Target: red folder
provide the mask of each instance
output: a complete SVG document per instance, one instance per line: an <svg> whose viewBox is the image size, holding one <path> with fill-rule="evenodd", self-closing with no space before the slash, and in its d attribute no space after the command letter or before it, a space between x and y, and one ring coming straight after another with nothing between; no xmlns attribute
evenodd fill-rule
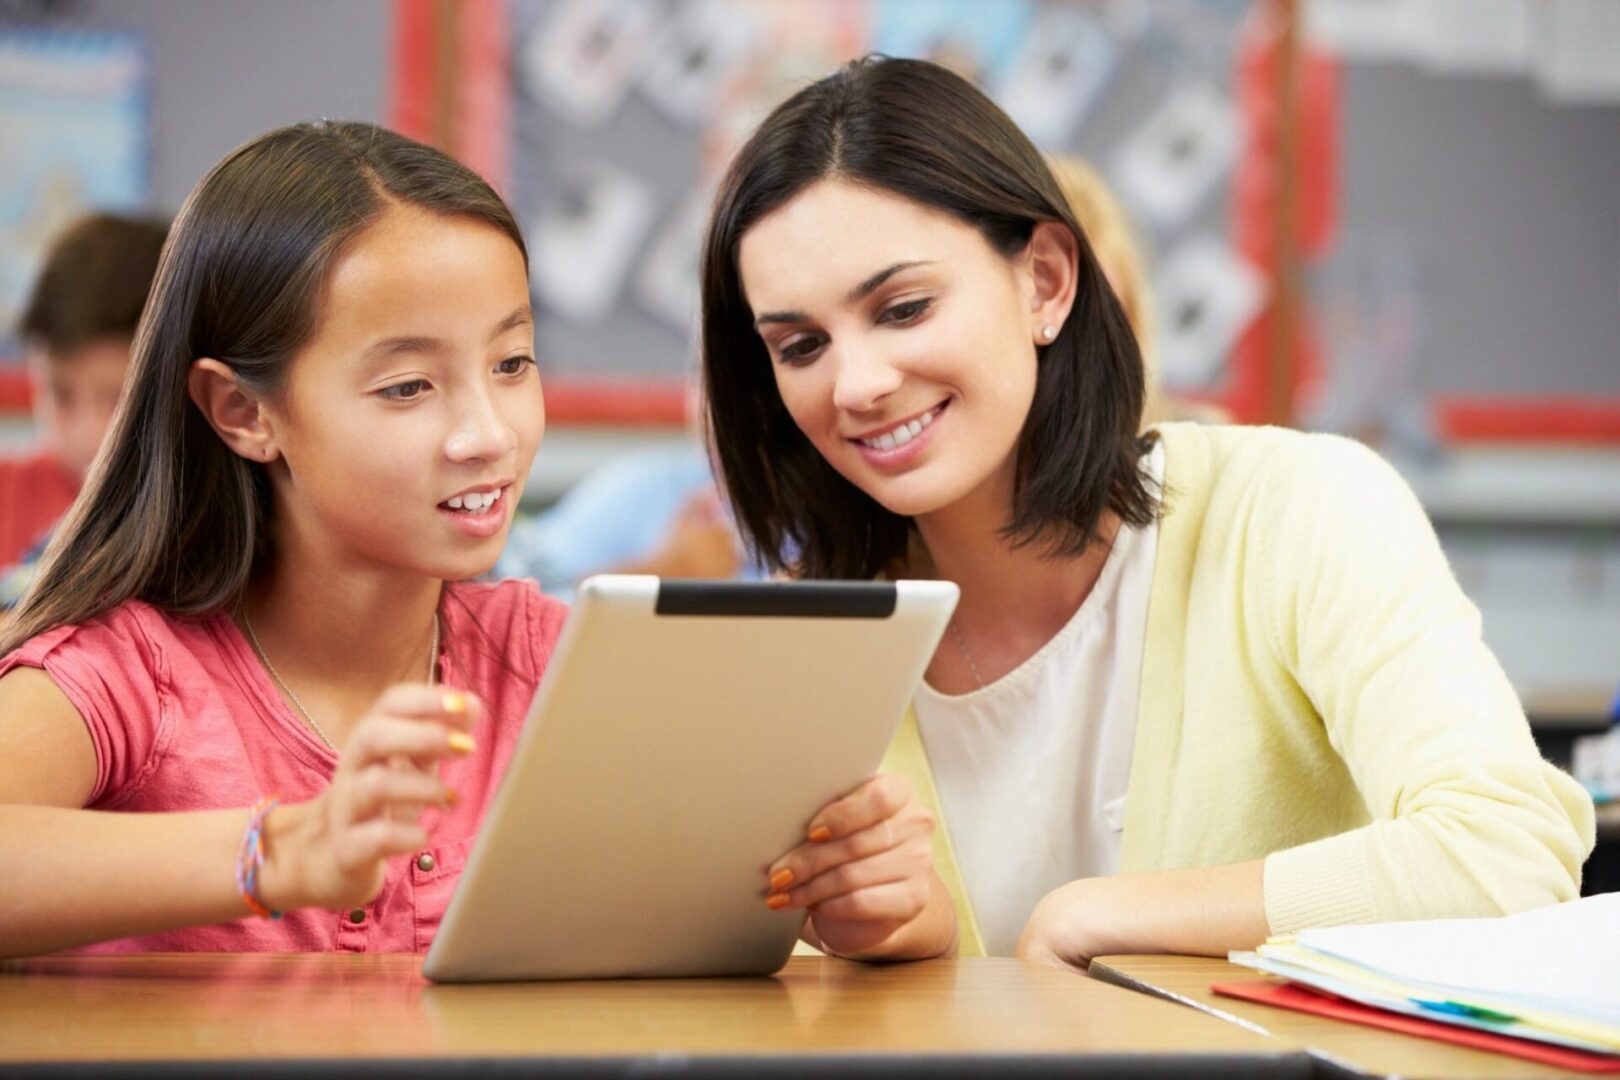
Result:
<svg viewBox="0 0 1620 1080"><path fill-rule="evenodd" d="M1581 1072L1620 1074L1620 1056L1584 1051L1400 1014L1322 994L1298 985L1257 980L1213 984L1210 989L1216 994L1487 1051L1501 1053L1544 1064Z"/></svg>

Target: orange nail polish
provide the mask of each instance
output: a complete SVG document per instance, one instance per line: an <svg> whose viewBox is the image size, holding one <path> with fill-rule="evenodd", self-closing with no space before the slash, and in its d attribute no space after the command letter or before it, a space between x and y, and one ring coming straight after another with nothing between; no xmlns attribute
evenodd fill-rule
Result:
<svg viewBox="0 0 1620 1080"><path fill-rule="evenodd" d="M766 906L772 910L780 910L788 906L791 902L790 896L784 892L773 892L767 896L765 900Z"/></svg>
<svg viewBox="0 0 1620 1080"><path fill-rule="evenodd" d="M792 870L788 868L780 868L769 876L769 886L773 892L782 892L789 888L795 880L795 876Z"/></svg>
<svg viewBox="0 0 1620 1080"><path fill-rule="evenodd" d="M448 734L447 741L449 749L456 753L465 755L474 752L475 744L471 736L463 732L455 731Z"/></svg>
<svg viewBox="0 0 1620 1080"><path fill-rule="evenodd" d="M446 789L445 798L445 802L447 807L455 806L459 800L459 796L456 790L452 789Z"/></svg>
<svg viewBox="0 0 1620 1080"><path fill-rule="evenodd" d="M446 692L442 698L442 706L445 712L456 714L466 713L468 706L466 696L458 692Z"/></svg>
<svg viewBox="0 0 1620 1080"><path fill-rule="evenodd" d="M811 829L808 834L808 838L811 842L818 843L823 843L830 839L832 835L830 828L824 825L820 825Z"/></svg>

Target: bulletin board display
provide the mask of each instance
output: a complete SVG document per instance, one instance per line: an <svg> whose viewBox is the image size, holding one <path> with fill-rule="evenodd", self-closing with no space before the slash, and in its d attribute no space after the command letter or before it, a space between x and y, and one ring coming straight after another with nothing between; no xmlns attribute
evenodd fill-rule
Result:
<svg viewBox="0 0 1620 1080"><path fill-rule="evenodd" d="M1045 152L1083 156L1108 180L1135 223L1157 286L1162 382L1177 394L1222 405L1245 418L1260 418L1265 340L1253 330L1271 302L1271 224L1242 217L1271 213L1264 198L1238 198L1241 176L1266 184L1278 140L1252 115L1274 115L1267 63L1282 40L1247 0L851 0L781 3L774 0L470 0L398 0L392 120L404 131L446 147L489 177L510 201L529 237L538 347L552 414L588 419L681 422L687 376L695 369L699 246L714 183L730 155L770 108L851 58L869 53L934 59L971 78L997 100ZM1318 198L1310 204L1326 230L1332 207Z"/></svg>
<svg viewBox="0 0 1620 1080"><path fill-rule="evenodd" d="M150 170L147 57L142 38L134 32L11 28L0 29L0 198L0 358L0 406L26 404L26 393L18 362L22 350L14 332L49 243L72 220L89 210L136 210L147 202Z"/></svg>
<svg viewBox="0 0 1620 1080"><path fill-rule="evenodd" d="M1301 425L1358 433L1383 432L1411 441L1620 443L1620 128L1620 5L1608 0L1309 0L1304 49L1336 57L1341 85L1339 236L1310 266L1312 314L1325 348L1319 375L1296 400Z"/></svg>

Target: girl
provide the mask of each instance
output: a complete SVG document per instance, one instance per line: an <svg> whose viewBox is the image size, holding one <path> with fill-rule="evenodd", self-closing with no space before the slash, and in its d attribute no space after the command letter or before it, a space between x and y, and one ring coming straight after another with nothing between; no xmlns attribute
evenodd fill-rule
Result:
<svg viewBox="0 0 1620 1080"><path fill-rule="evenodd" d="M483 181L444 155L367 124L321 123L280 129L232 153L199 184L176 222L134 350L131 384L94 470L0 646L0 848L0 955L18 955L101 941L108 950L423 950L430 944L563 621L564 609L525 583L459 584L491 568L544 428L523 242L509 210ZM928 874L928 818L896 778L876 778L811 821L811 839L776 865L760 896L780 908L790 878L811 910L810 937L834 951L872 957L932 956L953 940L953 911Z"/></svg>
<svg viewBox="0 0 1620 1080"><path fill-rule="evenodd" d="M926 797L936 790L952 842L935 850L947 881L960 855L962 946L1077 965L1102 952L1225 953L1301 927L1360 921L1503 912L1573 897L1594 835L1590 800L1571 779L1540 760L1519 707L1413 496L1380 458L1346 440L1279 430L1168 425L1140 436L1145 378L1136 342L1045 162L1002 112L964 81L929 63L876 59L856 63L795 95L762 124L724 178L705 245L703 276L705 379L725 485L750 542L780 567L808 577L939 576L959 583L962 599L894 750Z"/></svg>

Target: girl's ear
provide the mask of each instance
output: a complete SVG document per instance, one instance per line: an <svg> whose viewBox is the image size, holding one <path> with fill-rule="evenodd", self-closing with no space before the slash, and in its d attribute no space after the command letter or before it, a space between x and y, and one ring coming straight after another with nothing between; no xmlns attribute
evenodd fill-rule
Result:
<svg viewBox="0 0 1620 1080"><path fill-rule="evenodd" d="M268 419L258 400L244 390L229 367L216 359L202 358L194 361L188 374L188 394L207 421L229 448L242 457L263 463L273 460L278 454L275 437Z"/></svg>
<svg viewBox="0 0 1620 1080"><path fill-rule="evenodd" d="M1054 339L1072 311L1077 287L1079 256L1078 241L1072 232L1060 222L1048 221L1035 224L1023 258L1030 277L1031 335L1037 344L1044 345Z"/></svg>

